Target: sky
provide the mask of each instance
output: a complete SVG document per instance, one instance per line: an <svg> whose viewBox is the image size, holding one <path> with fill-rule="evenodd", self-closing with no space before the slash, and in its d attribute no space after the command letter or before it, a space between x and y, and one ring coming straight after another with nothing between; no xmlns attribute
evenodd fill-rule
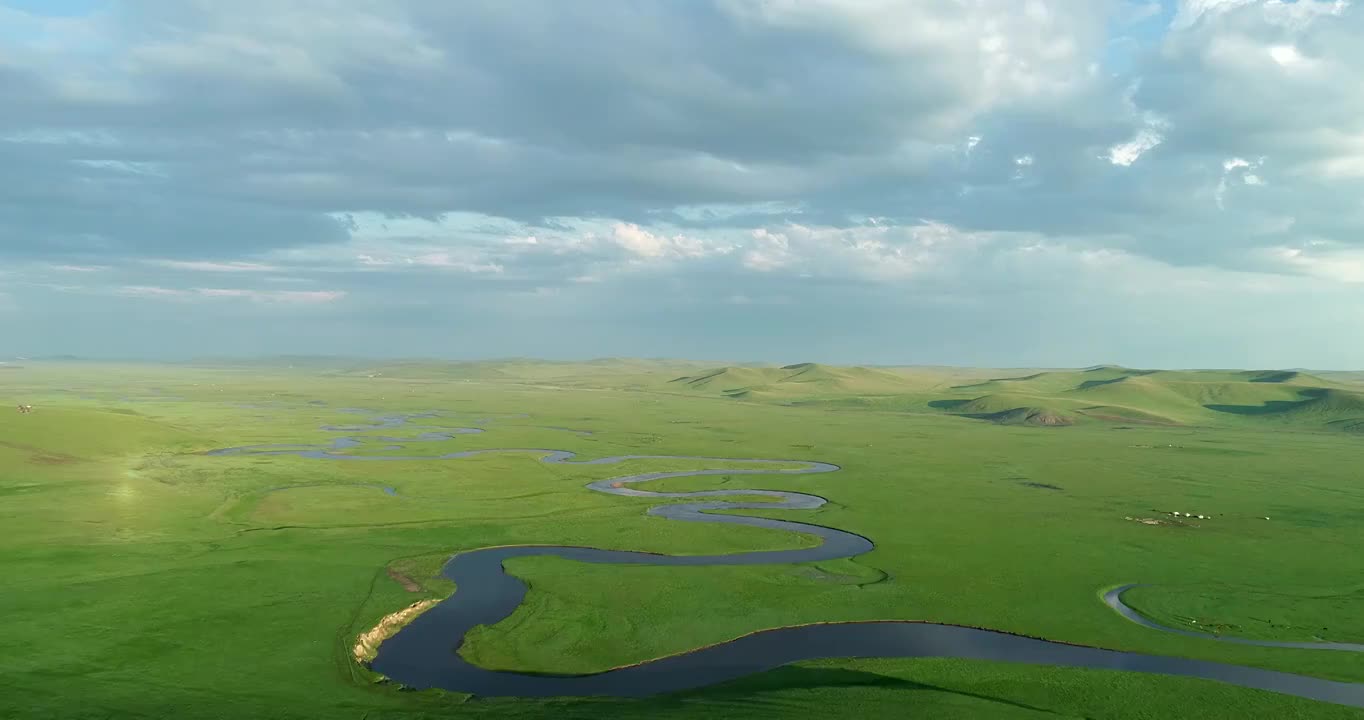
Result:
<svg viewBox="0 0 1364 720"><path fill-rule="evenodd" d="M1063 366L1364 368L1364 95L1364 9L1346 0L716 0L0 0L0 355L175 358L215 355L325 354L441 358L630 356L843 363Z"/></svg>

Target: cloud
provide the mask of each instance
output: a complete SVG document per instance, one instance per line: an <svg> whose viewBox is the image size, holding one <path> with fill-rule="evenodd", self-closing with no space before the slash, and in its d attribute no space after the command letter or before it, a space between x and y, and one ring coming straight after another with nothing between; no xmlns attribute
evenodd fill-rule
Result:
<svg viewBox="0 0 1364 720"><path fill-rule="evenodd" d="M1131 140L1116 144L1109 148L1107 156L1110 163L1121 166L1130 166L1145 153L1159 145L1163 140L1163 136L1156 130L1149 128L1141 128Z"/></svg>
<svg viewBox="0 0 1364 720"><path fill-rule="evenodd" d="M1231 11L1243 6L1255 4L1256 0L1178 0L1178 9L1171 23L1172 28L1178 30L1187 29L1197 23L1206 15L1214 15Z"/></svg>
<svg viewBox="0 0 1364 720"><path fill-rule="evenodd" d="M1315 249L1310 246L1306 248L1300 247L1275 247L1267 249L1265 253L1273 264L1289 268L1304 275L1330 281L1353 284L1364 283L1364 249Z"/></svg>
<svg viewBox="0 0 1364 720"><path fill-rule="evenodd" d="M1254 161L1250 161L1237 157L1226 159L1222 164L1223 172L1215 193L1215 200L1219 210L1225 210L1225 199L1228 189L1228 182L1230 177L1239 177L1241 184L1255 186L1265 185L1264 179L1255 172L1264 164L1266 159L1262 157Z"/></svg>
<svg viewBox="0 0 1364 720"><path fill-rule="evenodd" d="M124 286L117 289L117 294L133 297L158 298L183 297L192 294L187 291L153 286Z"/></svg>
<svg viewBox="0 0 1364 720"><path fill-rule="evenodd" d="M632 223L616 223L611 226L610 235L611 241L632 255L644 259L655 259L668 257L679 258L698 258L714 254L723 254L732 251L732 246L702 240L678 234L668 237L647 231Z"/></svg>
<svg viewBox="0 0 1364 720"><path fill-rule="evenodd" d="M149 260L150 264L173 269L204 272L270 272L278 270L276 266L258 263L235 261L220 262L216 261Z"/></svg>
<svg viewBox="0 0 1364 720"><path fill-rule="evenodd" d="M1364 11L1340 0L1043 1L739 0L561 3L528 0L181 3L109 2L98 11L57 18L3 8L0 16L0 159L0 258L6 294L93 344L133 342L102 331L132 304L199 346L371 348L357 338L382 335L395 353L459 351L476 326L490 354L546 354L546 347L637 354L673 344L679 353L776 355L816 345L911 359L939 347L945 361L1019 365L1023 357L1088 364L1092 354L1187 362L1225 352L1223 366L1270 359L1250 342L1307 337L1307 330L1359 311L1357 255L1364 241L1364 97ZM1160 327L1123 304L1137 301L1184 316L1190 327ZM271 315L280 305L311 306L306 324ZM27 320L26 335L65 347L72 342ZM1217 327L1215 344L1193 330L1194 318Z"/></svg>
<svg viewBox="0 0 1364 720"><path fill-rule="evenodd" d="M1191 153L1201 146L1203 152L1224 156L1266 155L1293 159L1285 166L1308 177L1304 180L1354 177L1364 155L1364 96L1340 90L1364 81L1364 61L1354 39L1364 27L1364 14L1346 2L1256 0L1247 2L1185 3L1180 14L1199 17L1198 22L1179 22L1147 69L1136 102L1169 118L1182 137L1183 152Z"/></svg>
<svg viewBox="0 0 1364 720"><path fill-rule="evenodd" d="M215 288L202 288L182 289L153 286L124 286L116 289L115 293L123 296L140 298L185 300L200 298L217 299L221 298L242 299L263 303L280 304L314 304L335 302L345 297L347 293L343 291L330 290L326 291L270 291L243 289Z"/></svg>
<svg viewBox="0 0 1364 720"><path fill-rule="evenodd" d="M457 270L475 273L501 273L505 269L501 265L494 263L478 263L459 259L447 253L436 252L403 259L407 263L425 267L431 267Z"/></svg>

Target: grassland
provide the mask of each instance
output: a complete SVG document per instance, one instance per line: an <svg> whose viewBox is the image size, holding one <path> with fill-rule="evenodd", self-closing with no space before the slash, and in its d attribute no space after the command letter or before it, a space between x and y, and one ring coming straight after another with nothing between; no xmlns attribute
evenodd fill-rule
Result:
<svg viewBox="0 0 1364 720"><path fill-rule="evenodd" d="M1347 375L1231 371L1180 373L1109 368L1007 372L901 368L723 367L674 361L610 360L587 364L445 364L119 366L37 363L0 375L3 394L38 411L0 414L1 629L12 650L0 659L0 717L95 718L755 717L806 717L820 712L927 717L1361 717L1356 710L1178 678L943 660L836 660L802 664L717 688L647 701L486 701L380 685L349 657L353 639L391 612L455 590L434 574L449 554L486 545L544 542L691 554L790 547L802 538L748 527L707 527L646 517L647 503L584 491L584 482L641 470L696 467L687 461L639 461L617 466L544 465L532 455L502 454L449 462L331 463L288 457L204 457L202 450L247 444L329 441L319 425L362 422L339 408L450 411L431 425L466 425L487 416L487 433L411 447L422 453L500 447L563 448L588 458L629 453L819 459L844 466L832 475L681 478L651 482L652 489L780 488L821 494L832 501L816 512L772 511L873 537L878 549L854 560L806 565L720 568L624 568L528 557L509 567L532 585L526 604L505 622L473 633L464 655L490 667L583 673L680 651L772 626L826 620L919 619L975 625L1106 647L1232 662L1364 682L1364 657L1354 654L1235 646L1157 633L1123 621L1097 601L1106 586L1140 581L1128 604L1164 623L1221 627L1246 637L1364 642L1364 560L1358 554L1364 495L1356 476L1360 387ZM1019 407L1068 420L1063 427L1016 423ZM1170 510L1212 514L1208 521L1174 522ZM415 434L417 427L369 435Z"/></svg>

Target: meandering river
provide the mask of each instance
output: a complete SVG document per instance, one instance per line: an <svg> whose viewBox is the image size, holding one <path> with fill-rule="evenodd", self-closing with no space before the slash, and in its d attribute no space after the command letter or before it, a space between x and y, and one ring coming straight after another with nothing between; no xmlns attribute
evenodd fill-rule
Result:
<svg viewBox="0 0 1364 720"><path fill-rule="evenodd" d="M1037 639L995 631L924 622L900 621L829 623L764 630L727 642L592 675L545 675L486 670L464 660L458 651L470 629L503 621L523 602L527 585L505 572L503 562L514 557L553 556L587 563L693 566L795 563L855 557L873 549L872 540L839 529L799 522L707 512L716 510L771 509L809 510L825 504L823 497L790 491L737 489L690 492L649 492L628 486L649 480L704 475L782 475L836 472L839 467L822 462L676 456L628 455L580 461L570 451L532 448L463 451L431 456L370 456L344 453L368 442L386 443L385 450L399 449L406 443L450 440L457 435L484 432L483 428L438 428L410 438L340 436L327 445L259 445L210 451L209 455L288 455L337 461L450 461L490 453L533 453L546 463L606 465L637 459L677 459L750 464L758 467L643 473L593 482L586 487L596 492L653 499L690 499L696 502L659 504L647 513L678 521L740 524L817 536L821 544L811 548L701 556L679 556L567 546L517 546L485 548L458 554L445 564L441 574L458 584L456 592L421 615L380 645L372 669L414 689L438 688L484 696L646 696L704 687L804 660L850 657L959 658L1188 676L1364 708L1364 685L1200 660L1118 651ZM412 420L440 417L435 413L380 416L373 425L323 426L332 432L361 432L399 427ZM1106 593L1104 601L1128 619L1156 630L1198 636L1202 634L1161 626L1139 615L1120 601L1125 586ZM1329 643L1282 643L1207 637L1257 645L1340 650L1364 650L1364 646ZM772 502L738 502L715 499L733 495L770 497Z"/></svg>

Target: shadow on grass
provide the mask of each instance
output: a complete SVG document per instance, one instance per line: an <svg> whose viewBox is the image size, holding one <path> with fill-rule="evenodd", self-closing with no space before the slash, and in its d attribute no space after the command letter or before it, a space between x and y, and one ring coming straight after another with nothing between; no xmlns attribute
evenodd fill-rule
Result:
<svg viewBox="0 0 1364 720"><path fill-rule="evenodd" d="M1129 379L1129 376L1121 376L1116 378L1100 380L1091 380L1080 383L1075 389L1082 390L1118 383Z"/></svg>
<svg viewBox="0 0 1364 720"><path fill-rule="evenodd" d="M1284 383L1299 377L1300 373L1295 371L1268 371L1251 378L1248 382L1257 383Z"/></svg>
<svg viewBox="0 0 1364 720"><path fill-rule="evenodd" d="M991 695L976 693L908 680L866 671L841 668L815 668L795 666L786 666L751 677L716 686L700 691L693 691L672 696L673 701L696 700L711 700L719 702L732 702L743 706L746 713L766 705L786 705L778 699L765 699L760 694L764 692L798 689L839 688L877 688L911 692L922 691L945 693L1035 712L1063 716L1068 714ZM913 701L908 696L905 700L908 709Z"/></svg>
<svg viewBox="0 0 1364 720"><path fill-rule="evenodd" d="M1255 406L1251 405L1240 405L1206 404L1205 408L1213 411L1232 414L1250 416L1269 415L1291 411L1300 407L1312 400L1296 401L1288 401L1276 400L1274 401L1267 401L1262 405Z"/></svg>
<svg viewBox="0 0 1364 720"><path fill-rule="evenodd" d="M1036 379L1047 373L1035 373L1030 375L1018 377L1013 377L991 378L981 382L958 385L951 386L951 389L967 389L984 387L994 383L1021 381L1026 381Z"/></svg>
<svg viewBox="0 0 1364 720"><path fill-rule="evenodd" d="M938 409L951 410L957 409L971 402L971 399L943 399L927 402L928 406Z"/></svg>
<svg viewBox="0 0 1364 720"><path fill-rule="evenodd" d="M1279 400L1266 401L1260 405L1244 405L1204 404L1205 408L1213 411L1241 415L1266 415L1285 412L1300 408L1326 395L1328 390L1321 388L1307 388L1299 392L1304 399L1291 401Z"/></svg>

